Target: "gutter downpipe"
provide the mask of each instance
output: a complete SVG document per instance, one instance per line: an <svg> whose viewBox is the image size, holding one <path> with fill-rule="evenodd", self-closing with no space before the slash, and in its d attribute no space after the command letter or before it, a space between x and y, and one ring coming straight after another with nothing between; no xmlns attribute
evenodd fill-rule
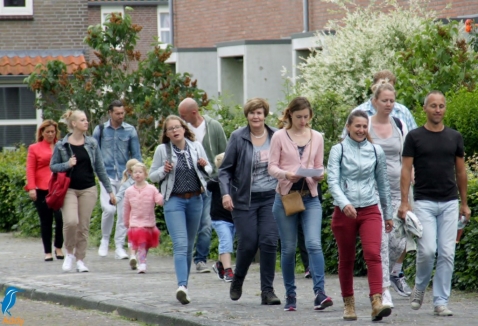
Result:
<svg viewBox="0 0 478 326"><path fill-rule="evenodd" d="M303 0L303 33L309 32L309 4L308 0ZM173 0L169 0L171 1Z"/></svg>
<svg viewBox="0 0 478 326"><path fill-rule="evenodd" d="M170 0L168 1L169 7L170 23L171 45L174 49L174 13L173 4L173 0Z"/></svg>

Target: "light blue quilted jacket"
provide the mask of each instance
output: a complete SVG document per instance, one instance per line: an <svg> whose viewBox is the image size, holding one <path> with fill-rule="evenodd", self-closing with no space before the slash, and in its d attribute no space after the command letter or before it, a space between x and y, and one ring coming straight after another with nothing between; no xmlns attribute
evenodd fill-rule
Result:
<svg viewBox="0 0 478 326"><path fill-rule="evenodd" d="M333 146L329 155L327 179L329 189L334 199L334 204L343 210L346 205L351 204L356 208L365 207L377 204L379 198L384 214L383 218L386 220L392 219L393 212L392 211L390 190L386 167L386 157L381 147L373 144L366 140L360 142L356 142L347 135L343 142ZM378 190L379 197L375 196Z"/></svg>

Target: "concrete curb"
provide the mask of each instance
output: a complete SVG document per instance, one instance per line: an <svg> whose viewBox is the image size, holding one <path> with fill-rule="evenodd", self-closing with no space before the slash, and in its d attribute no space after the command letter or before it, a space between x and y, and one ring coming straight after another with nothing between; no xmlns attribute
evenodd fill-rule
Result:
<svg viewBox="0 0 478 326"><path fill-rule="evenodd" d="M100 295L81 294L70 291L62 290L51 291L46 288L34 288L24 284L10 283L4 283L0 281L0 291L4 291L8 287L12 286L24 291L17 293L17 296L37 301L50 302L60 304L64 306L70 306L83 309L95 310L108 313L116 312L118 315L129 319L151 324L170 326L198 326L209 325L213 326L218 324L213 322L209 323L200 322L191 320L185 316L181 318L173 316L169 313L158 313L155 307L142 304L133 303Z"/></svg>

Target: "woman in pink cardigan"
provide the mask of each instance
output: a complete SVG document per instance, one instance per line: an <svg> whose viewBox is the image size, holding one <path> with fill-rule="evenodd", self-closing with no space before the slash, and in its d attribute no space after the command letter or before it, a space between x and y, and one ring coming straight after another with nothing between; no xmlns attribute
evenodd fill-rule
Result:
<svg viewBox="0 0 478 326"><path fill-rule="evenodd" d="M313 306L315 310L322 310L333 305L332 299L325 294L324 281L324 259L321 244L322 208L318 196L317 183L323 179L323 172L313 177L304 177L297 174L298 168L309 169L323 169L324 143L322 135L318 132L310 128L309 123L313 115L310 103L305 97L297 97L291 101L284 113L282 121L287 127L274 133L271 141L268 170L270 175L278 179L277 191L272 211L278 227L281 244L281 264L286 296L285 311L296 311L295 260L298 224L300 223L304 232L305 244L310 261L309 265L313 280L313 289L315 297ZM305 207L305 211L287 216L280 197L297 191L301 196Z"/></svg>
<svg viewBox="0 0 478 326"><path fill-rule="evenodd" d="M59 136L58 124L52 120L44 120L38 129L36 137L37 142L29 146L27 158L26 174L27 184L24 189L28 191L30 199L34 202L40 219L40 227L42 240L44 248L45 261L53 261L52 250L52 225L55 220L55 234L54 239L55 255L57 259L64 259L64 255L62 251L63 241L63 223L61 211L54 211L47 206L45 199L48 193L48 186L52 173L50 169L50 162L55 144L58 140Z"/></svg>
<svg viewBox="0 0 478 326"><path fill-rule="evenodd" d="M127 189L125 193L124 204L124 223L128 230L128 240L132 246L132 250L137 250L137 258L139 262L138 273L142 274L146 272L146 258L148 250L158 246L159 240L160 232L156 226L155 209L155 204L162 205L164 202L163 197L155 186L151 185L146 182L147 172L146 166L141 163L137 163L132 168L132 176L135 184Z"/></svg>

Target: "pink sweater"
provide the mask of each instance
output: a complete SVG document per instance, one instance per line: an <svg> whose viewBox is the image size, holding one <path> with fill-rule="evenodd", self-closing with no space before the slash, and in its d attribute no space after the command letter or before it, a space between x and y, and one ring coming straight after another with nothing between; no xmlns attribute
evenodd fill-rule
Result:
<svg viewBox="0 0 478 326"><path fill-rule="evenodd" d="M124 225L127 227L154 227L156 224L156 220L154 208L155 208L155 204L163 205L164 202L163 197L155 186L149 184L145 187L140 189L134 185L128 188L125 193L124 204Z"/></svg>
<svg viewBox="0 0 478 326"><path fill-rule="evenodd" d="M268 171L270 175L278 179L277 192L285 196L290 190L293 183L286 179L286 172L296 172L301 166L304 168L312 168L316 169L323 168L324 147L323 136L318 132L312 129L312 142L307 145L300 159L297 145L288 136L284 128L274 133L271 141L269 159ZM306 180L310 192L313 197L318 196L317 187L317 182L309 177ZM310 162L308 162L309 154L310 150L313 150L310 154Z"/></svg>

